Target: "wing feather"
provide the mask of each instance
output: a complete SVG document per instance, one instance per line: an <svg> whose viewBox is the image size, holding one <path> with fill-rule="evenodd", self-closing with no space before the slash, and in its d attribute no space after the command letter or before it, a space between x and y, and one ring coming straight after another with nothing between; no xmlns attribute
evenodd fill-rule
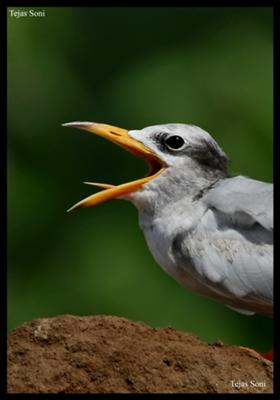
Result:
<svg viewBox="0 0 280 400"><path fill-rule="evenodd" d="M196 279L207 288L212 296L233 307L272 316L273 310L273 185L241 177L223 180L207 193L202 200L206 210L198 225L184 237L181 250L184 254L184 247L187 255L186 262L190 259L195 268Z"/></svg>
<svg viewBox="0 0 280 400"><path fill-rule="evenodd" d="M203 200L208 207L216 209L235 218L240 224L249 225L256 222L258 223L268 230L273 230L273 184L263 182L240 176L235 177L222 180L211 190L204 196Z"/></svg>

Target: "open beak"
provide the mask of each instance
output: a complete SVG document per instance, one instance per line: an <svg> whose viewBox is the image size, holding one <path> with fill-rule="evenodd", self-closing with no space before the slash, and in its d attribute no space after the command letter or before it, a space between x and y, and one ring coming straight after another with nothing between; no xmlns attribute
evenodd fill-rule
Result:
<svg viewBox="0 0 280 400"><path fill-rule="evenodd" d="M62 126L79 128L85 130L103 137L126 149L135 155L144 159L148 162L150 169L148 175L143 178L116 186L107 184L84 182L87 184L100 187L105 189L82 200L71 207L68 211L72 211L79 208L93 206L113 198L117 198L140 189L145 184L160 174L165 169L165 165L163 161L157 157L157 155L139 141L130 137L127 130L113 126L91 122L72 122L63 124Z"/></svg>

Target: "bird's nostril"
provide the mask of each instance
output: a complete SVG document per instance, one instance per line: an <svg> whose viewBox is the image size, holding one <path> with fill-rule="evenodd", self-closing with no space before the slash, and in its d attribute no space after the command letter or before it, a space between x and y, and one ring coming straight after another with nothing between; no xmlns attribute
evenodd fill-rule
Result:
<svg viewBox="0 0 280 400"><path fill-rule="evenodd" d="M112 131L109 132L112 134L118 136L122 136L122 135L116 132Z"/></svg>

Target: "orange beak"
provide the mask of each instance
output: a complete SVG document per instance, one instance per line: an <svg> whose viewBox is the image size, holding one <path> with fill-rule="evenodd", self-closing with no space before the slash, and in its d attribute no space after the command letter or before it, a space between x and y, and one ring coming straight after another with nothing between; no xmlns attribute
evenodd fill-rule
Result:
<svg viewBox="0 0 280 400"><path fill-rule="evenodd" d="M130 137L127 130L113 126L91 122L73 122L64 124L62 126L79 128L101 136L109 140L131 152L135 155L144 159L149 163L150 169L149 173L146 177L116 186L112 185L98 183L84 182L86 183L95 186L101 187L105 189L82 200L71 207L68 211L72 211L79 208L93 206L110 199L117 198L140 189L143 185L160 174L165 168L164 162L158 158L156 154L140 142Z"/></svg>

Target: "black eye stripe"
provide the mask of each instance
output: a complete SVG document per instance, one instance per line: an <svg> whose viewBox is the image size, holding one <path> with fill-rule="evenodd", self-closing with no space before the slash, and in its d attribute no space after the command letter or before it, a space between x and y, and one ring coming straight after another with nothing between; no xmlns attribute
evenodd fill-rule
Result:
<svg viewBox="0 0 280 400"><path fill-rule="evenodd" d="M183 147L185 143L184 139L181 136L177 135L173 135L168 137L164 140L165 143L169 148L177 150Z"/></svg>
<svg viewBox="0 0 280 400"><path fill-rule="evenodd" d="M155 143L160 151L164 153L181 156L189 157L198 162L199 164L219 170L225 170L228 162L228 158L215 142L203 139L192 144L184 140L181 136L177 135L173 135L169 133L165 132L159 132L154 139Z"/></svg>

